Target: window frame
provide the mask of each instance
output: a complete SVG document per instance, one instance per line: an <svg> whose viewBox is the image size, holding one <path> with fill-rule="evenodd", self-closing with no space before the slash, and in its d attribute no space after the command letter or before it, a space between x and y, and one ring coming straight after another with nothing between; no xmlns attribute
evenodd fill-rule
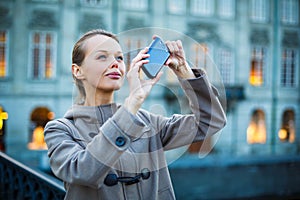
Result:
<svg viewBox="0 0 300 200"><path fill-rule="evenodd" d="M119 1L121 2L120 4L121 8L123 8L125 10L130 11L147 12L149 9L149 1L147 0L128 0L124 1ZM138 2L145 6L144 8L142 7L135 7L131 5L138 5L138 3L136 2ZM132 1L129 3L127 2Z"/></svg>
<svg viewBox="0 0 300 200"><path fill-rule="evenodd" d="M234 0L219 0L217 4L217 12L218 16L222 19L234 19L236 15L236 1Z"/></svg>
<svg viewBox="0 0 300 200"><path fill-rule="evenodd" d="M84 6L91 7L95 7L93 6L100 7L107 7L108 5L108 0L80 0L80 4ZM102 1L104 2L101 2Z"/></svg>
<svg viewBox="0 0 300 200"><path fill-rule="evenodd" d="M280 20L282 24L287 25L299 25L299 4L300 4L298 0L281 0L280 3ZM285 10L288 9L288 11ZM295 21L290 21L293 20ZM286 19L287 18L289 19Z"/></svg>
<svg viewBox="0 0 300 200"><path fill-rule="evenodd" d="M280 63L280 76L279 81L281 89L282 88L294 88L298 87L298 83L299 77L298 77L299 59L299 50L296 48L289 48L285 47L287 48L283 48L281 52ZM282 80L285 79L291 79L287 77L286 76L288 75L284 75L283 68L284 62L285 64L286 58L284 61L283 54L284 56L284 51L288 50L293 51L295 55L294 58L294 71L293 73L289 73L293 75L292 80L293 78L293 84L287 83L283 83Z"/></svg>
<svg viewBox="0 0 300 200"><path fill-rule="evenodd" d="M192 16L197 16L210 17L215 15L215 5L216 5L214 0L190 0L190 2L189 11ZM203 4L207 5L206 6L206 8L204 8ZM204 2L201 2L202 1Z"/></svg>
<svg viewBox="0 0 300 200"><path fill-rule="evenodd" d="M268 58L269 50L267 46L261 45L252 45L251 50L251 54L249 72L249 77L248 75L249 80L248 82L251 86L256 87L263 87L267 85L268 83L266 73L267 75L268 63ZM252 73L253 61L258 61L258 63L262 62L261 72L262 76L262 83L260 84L255 84L255 80L252 84ZM260 59L258 58L260 55L257 55L257 52L262 52L260 53L262 58ZM259 49L259 51L256 50ZM253 52L255 51L256 53ZM254 78L256 78L255 76ZM254 54L256 55L253 55ZM256 73L256 70L255 71Z"/></svg>
<svg viewBox="0 0 300 200"><path fill-rule="evenodd" d="M280 142L285 143L294 143L297 132L296 127L296 116L295 112L293 108L284 109L281 115L281 122L280 129L278 132L278 138Z"/></svg>
<svg viewBox="0 0 300 200"><path fill-rule="evenodd" d="M213 45L211 43L207 43L203 42L204 43L196 43L191 45L190 48L190 56L189 60L191 60L193 65L197 68L202 68L205 70L209 71L209 65L211 62L211 55L213 55L214 51Z"/></svg>
<svg viewBox="0 0 300 200"><path fill-rule="evenodd" d="M167 3L167 11L169 14L176 15L185 15L187 12L187 5L186 0L168 0ZM170 8L173 6L175 6L176 9L179 9L175 11L172 11L174 10ZM180 6L176 6L180 4L177 3L180 2L184 5Z"/></svg>
<svg viewBox="0 0 300 200"><path fill-rule="evenodd" d="M253 145L256 144L266 144L268 140L267 122L266 118L266 114L264 110L260 108L259 108L252 110L250 117L250 121L249 121L246 133L247 144ZM259 132L260 131L264 131L263 135L261 136ZM252 135L252 139L251 137ZM255 137L256 135L256 139Z"/></svg>
<svg viewBox="0 0 300 200"><path fill-rule="evenodd" d="M57 34L55 31L41 30L31 30L29 34L29 45L28 58L29 56L28 63L28 73L27 75L30 80L36 81L47 80L47 81L52 80L56 78L57 62ZM37 33L41 35L42 33L42 39L43 43L38 46L39 52L43 55L39 57L39 59L38 74L36 78L34 75L34 60L34 54L33 52L35 47L34 40L34 35ZM47 50L46 37L47 33L51 35L52 42L50 46L52 56L50 60L52 64L52 75L48 78L47 79L46 72L46 50Z"/></svg>
<svg viewBox="0 0 300 200"><path fill-rule="evenodd" d="M233 85L234 83L234 75L235 77L234 70L234 65L235 67L234 58L234 51L233 51L229 48L224 47L220 47L217 51L218 64L218 68L220 72L221 77L224 85ZM229 54L231 55L227 56L229 55L224 55L224 53ZM224 56L226 58L224 59ZM225 74L224 72L225 70Z"/></svg>
<svg viewBox="0 0 300 200"><path fill-rule="evenodd" d="M253 0L249 1L249 17L251 21L251 22L256 23L268 23L270 20L270 1L268 0Z"/></svg>

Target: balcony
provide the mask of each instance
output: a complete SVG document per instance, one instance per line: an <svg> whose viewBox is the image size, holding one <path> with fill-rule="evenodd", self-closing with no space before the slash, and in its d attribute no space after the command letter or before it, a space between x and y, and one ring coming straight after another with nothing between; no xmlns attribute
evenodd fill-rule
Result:
<svg viewBox="0 0 300 200"><path fill-rule="evenodd" d="M225 86L227 106L227 109L229 112L233 110L237 102L242 100L245 99L244 88L243 86L235 85L233 86Z"/></svg>

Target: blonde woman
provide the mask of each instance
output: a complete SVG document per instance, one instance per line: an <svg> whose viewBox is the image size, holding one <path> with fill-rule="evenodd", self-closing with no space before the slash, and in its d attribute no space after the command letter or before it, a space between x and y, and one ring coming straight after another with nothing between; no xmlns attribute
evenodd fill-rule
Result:
<svg viewBox="0 0 300 200"><path fill-rule="evenodd" d="M190 144L196 141L202 140L223 128L226 122L226 117L218 99L216 88L211 86L204 72L198 69L191 69L187 63L184 50L181 41L167 41L166 44L171 55L164 65L172 69L177 76L181 86L188 97L193 114L187 115L175 114L171 117L165 117L153 114L141 108L142 105L152 88L159 80L161 73L154 79L144 80L140 78L139 73L143 64L148 63L148 48L142 49L132 61L127 73L124 62L122 49L116 36L104 30L93 30L83 35L76 43L73 50L72 65L72 73L76 84L78 88L81 101L68 110L63 118L54 120L48 123L45 129L45 139L47 144L51 167L55 175L64 181L66 190L65 199L87 199L91 200L102 199L164 199L175 199L167 165L165 158L164 151ZM114 101L114 92L122 87L125 76L127 77L130 91L129 95L124 101L123 105L117 105Z"/></svg>

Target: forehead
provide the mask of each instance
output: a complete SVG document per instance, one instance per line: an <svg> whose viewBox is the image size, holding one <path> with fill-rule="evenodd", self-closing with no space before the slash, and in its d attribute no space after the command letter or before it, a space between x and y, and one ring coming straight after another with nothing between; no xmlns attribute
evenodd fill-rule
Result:
<svg viewBox="0 0 300 200"><path fill-rule="evenodd" d="M84 45L84 47L86 51L87 54L95 52L100 50L104 51L113 52L122 52L121 48L118 42L114 39L110 37L103 35L96 35L87 39Z"/></svg>

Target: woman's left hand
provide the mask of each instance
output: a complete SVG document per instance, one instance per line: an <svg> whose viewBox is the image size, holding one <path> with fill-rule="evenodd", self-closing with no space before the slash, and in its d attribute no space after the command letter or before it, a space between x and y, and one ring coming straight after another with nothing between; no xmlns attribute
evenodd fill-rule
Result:
<svg viewBox="0 0 300 200"><path fill-rule="evenodd" d="M159 73L155 78L151 79L144 79L140 76L140 72L142 65L147 63L150 61L144 58L149 58L148 49L149 48L145 48L140 51L136 57L132 60L129 71L127 73L127 77L129 85L130 92L128 98L126 98L124 105L127 109L129 111L134 114L136 114L136 113L146 99L152 88L159 80L163 72L159 72Z"/></svg>
<svg viewBox="0 0 300 200"><path fill-rule="evenodd" d="M195 78L195 76L191 69L186 60L185 53L182 44L183 43L179 40L175 41L166 41L166 44L168 48L170 53L170 57L169 58L166 62L165 65L169 66L179 78L186 79L190 79Z"/></svg>

